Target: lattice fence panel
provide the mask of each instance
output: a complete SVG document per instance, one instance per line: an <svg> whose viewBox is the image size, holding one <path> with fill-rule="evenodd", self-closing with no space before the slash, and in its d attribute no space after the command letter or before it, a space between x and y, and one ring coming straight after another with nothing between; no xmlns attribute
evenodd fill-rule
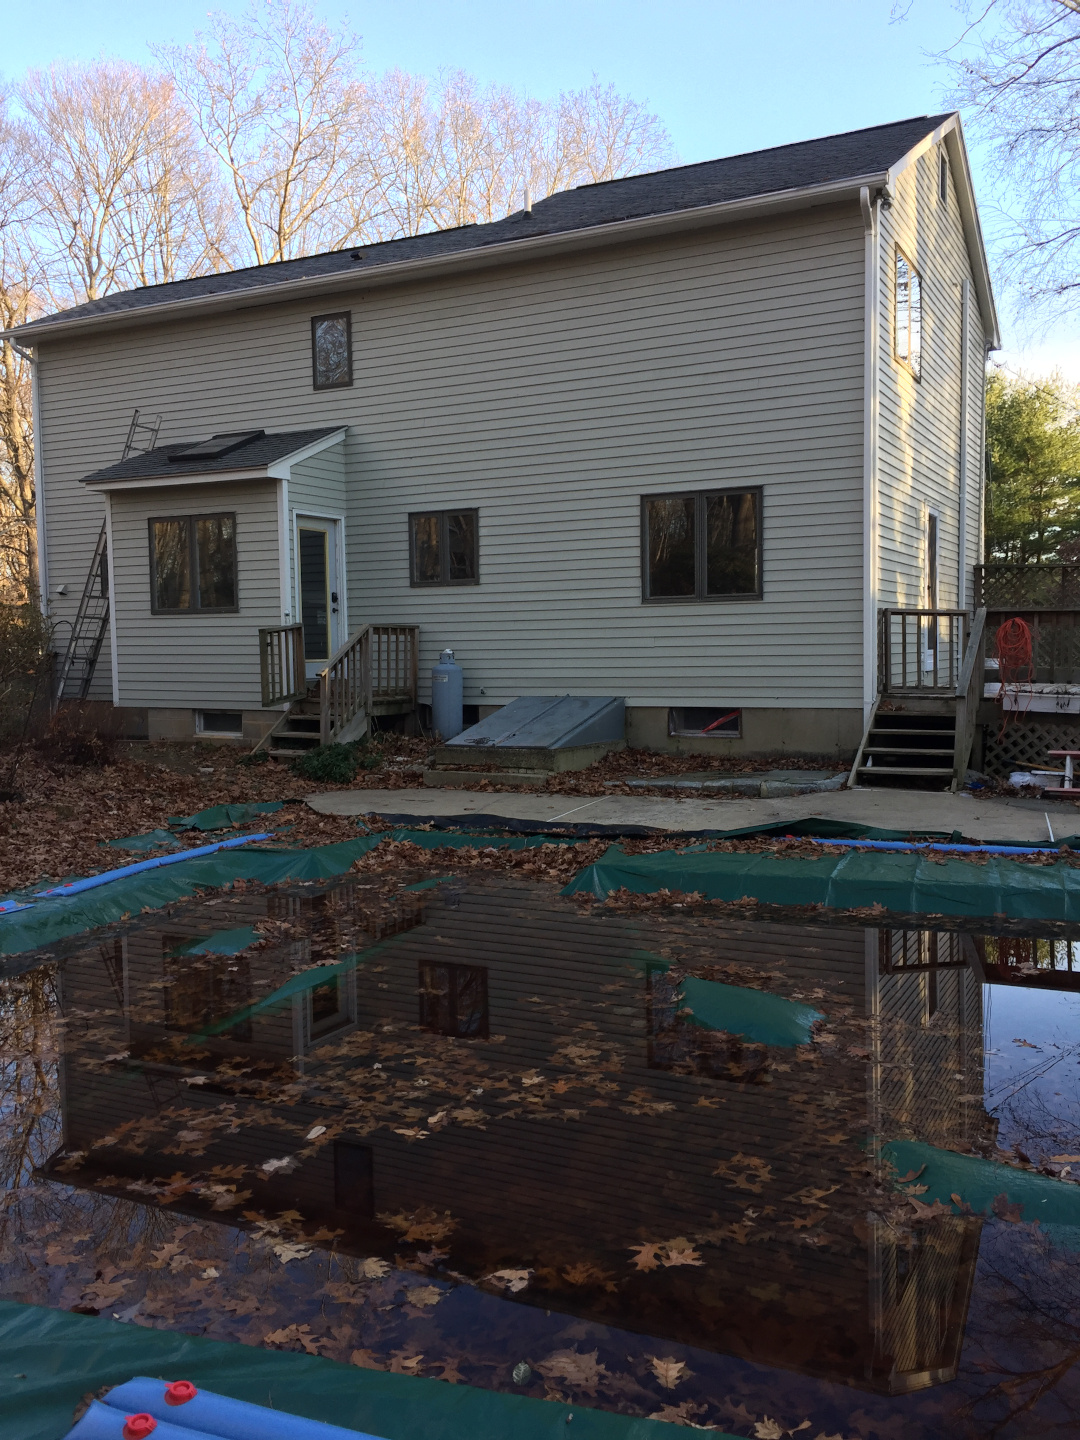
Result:
<svg viewBox="0 0 1080 1440"><path fill-rule="evenodd" d="M1080 749L1080 716L1028 719L1010 714L1008 726L999 736L1000 724L985 727L983 770L989 775L1004 778L1012 771L1055 767L1059 763L1048 760L1048 751L1055 749Z"/></svg>

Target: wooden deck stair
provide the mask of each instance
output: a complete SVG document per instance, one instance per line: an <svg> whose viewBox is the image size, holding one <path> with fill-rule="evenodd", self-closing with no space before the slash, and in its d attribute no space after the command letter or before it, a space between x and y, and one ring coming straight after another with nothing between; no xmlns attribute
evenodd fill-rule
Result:
<svg viewBox="0 0 1080 1440"><path fill-rule="evenodd" d="M959 791L963 787L975 732L975 720L984 682L985 660L984 652L985 610L980 608L973 616L964 611L886 610L881 612L880 658L880 695L875 702L848 781L852 785L876 787Z"/></svg>
<svg viewBox="0 0 1080 1440"><path fill-rule="evenodd" d="M325 745L360 740L368 731L372 717L408 713L417 707L418 626L366 625L341 646L312 683L306 680L302 625L260 630L263 705L267 708L287 703L287 710L254 748L277 758L292 758Z"/></svg>

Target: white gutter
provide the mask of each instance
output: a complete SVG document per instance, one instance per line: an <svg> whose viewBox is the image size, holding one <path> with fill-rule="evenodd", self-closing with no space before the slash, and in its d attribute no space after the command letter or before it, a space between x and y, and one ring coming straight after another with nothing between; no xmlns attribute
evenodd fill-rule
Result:
<svg viewBox="0 0 1080 1440"><path fill-rule="evenodd" d="M506 264L670 234L857 198L862 188L879 189L888 181L887 171L629 220L600 224L554 234L479 246L451 254L366 267L358 263L355 269L237 289L69 319L62 316L0 333L0 338L17 335L26 343L119 327L155 324L176 317L188 317L223 310L235 310L344 290L364 290L450 274L483 270Z"/></svg>
<svg viewBox="0 0 1080 1440"><path fill-rule="evenodd" d="M878 474L879 374L880 319L879 200L871 197L869 187L863 187L859 195L864 227L864 417L863 504L863 697L864 725L868 721L878 693L877 657L878 561Z"/></svg>

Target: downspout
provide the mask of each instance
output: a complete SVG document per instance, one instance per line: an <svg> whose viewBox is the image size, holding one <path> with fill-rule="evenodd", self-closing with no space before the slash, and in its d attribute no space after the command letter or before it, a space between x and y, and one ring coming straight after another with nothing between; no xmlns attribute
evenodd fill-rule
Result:
<svg viewBox="0 0 1080 1440"><path fill-rule="evenodd" d="M865 329L864 334L864 464L863 487L863 720L866 725L878 694L877 656L878 554L877 474L878 456L880 289L878 227L879 196L871 203L869 187L860 188L860 205L864 228Z"/></svg>
<svg viewBox="0 0 1080 1440"><path fill-rule="evenodd" d="M957 607L961 610L967 609L967 570L968 466L969 450L968 439L970 372L969 357L970 335L970 279L965 276L962 281L961 294L960 434L959 455L959 514Z"/></svg>
<svg viewBox="0 0 1080 1440"><path fill-rule="evenodd" d="M44 473L41 455L40 392L37 361L34 351L25 349L13 339L9 338L8 343L31 366L31 378L35 519L37 539L39 596L42 615L48 615L49 604L48 561L45 520Z"/></svg>

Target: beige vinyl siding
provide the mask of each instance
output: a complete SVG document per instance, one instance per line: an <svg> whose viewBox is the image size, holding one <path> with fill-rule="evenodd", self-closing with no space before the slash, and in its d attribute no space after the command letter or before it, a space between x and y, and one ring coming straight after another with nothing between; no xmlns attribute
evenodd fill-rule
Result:
<svg viewBox="0 0 1080 1440"><path fill-rule="evenodd" d="M948 204L942 204L938 194L939 147L934 147L897 177L893 205L880 213L880 341L878 467L878 572L881 605L924 607L927 593L926 523L928 510L938 513L938 604L943 608L955 607L958 597L960 490L962 283L972 272L950 167ZM967 565L969 569L978 557L980 446L984 359L984 334L974 285L969 300ZM919 272L922 286L922 369L919 381L895 357L895 260L897 245Z"/></svg>
<svg viewBox="0 0 1080 1440"><path fill-rule="evenodd" d="M113 494L112 504L113 586L118 657L119 703L126 706L164 706L202 708L259 709L262 703L257 629L279 624L281 611L276 482L198 484ZM235 512L239 613L154 615L150 614L149 520L156 517L218 513Z"/></svg>
<svg viewBox="0 0 1080 1440"><path fill-rule="evenodd" d="M296 565L296 516L313 516L326 519L344 519L347 507L343 443L339 443L292 467L287 489L288 501L289 594L283 602L286 620L299 619L298 587Z"/></svg>
<svg viewBox="0 0 1080 1440"><path fill-rule="evenodd" d="M861 706L864 248L859 209L853 203L461 276L281 304L42 346L43 414L50 532L61 549L85 523L74 497L78 475L116 458L133 407L163 412L161 444L248 425L275 430L340 423L347 426L349 623L419 623L422 676L447 644L466 667L466 700L494 704L520 694L568 691L625 695L632 704ZM764 600L642 605L640 584L639 497L649 492L744 486L764 487ZM412 591L408 581L407 512L461 505L480 511L480 586ZM355 385L314 393L310 377L310 313L352 308ZM146 676L141 703L167 702Z"/></svg>

